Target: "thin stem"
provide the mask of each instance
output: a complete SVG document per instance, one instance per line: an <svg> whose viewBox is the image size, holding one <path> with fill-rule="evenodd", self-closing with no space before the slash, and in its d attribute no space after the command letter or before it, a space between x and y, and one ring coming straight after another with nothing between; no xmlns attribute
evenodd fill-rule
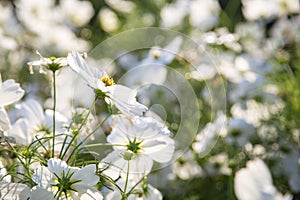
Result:
<svg viewBox="0 0 300 200"><path fill-rule="evenodd" d="M124 199L125 197L127 200L127 196L126 192L129 178L129 174L130 160L128 160L128 166L126 175L126 179L124 188L123 195L122 195Z"/></svg>
<svg viewBox="0 0 300 200"><path fill-rule="evenodd" d="M55 148L54 150L55 146L55 123L56 119L55 121L56 105L56 80L55 71L53 71L53 134L52 143L53 141L52 148L52 158L54 158L55 152Z"/></svg>
<svg viewBox="0 0 300 200"><path fill-rule="evenodd" d="M111 115L110 113L109 115L108 115L103 119L101 123L99 123L99 125L89 134L75 147L78 148L92 135L96 132L96 129L97 131L99 127L100 128ZM102 144L104 144L103 142ZM80 149L82 149L81 147Z"/></svg>
<svg viewBox="0 0 300 200"><path fill-rule="evenodd" d="M127 194L128 197L138 185L139 184L144 180L146 176L143 176L130 190Z"/></svg>
<svg viewBox="0 0 300 200"><path fill-rule="evenodd" d="M85 123L86 123L88 117L94 107L95 104L97 100L97 97L96 97L89 109L88 112L80 126L74 134L71 140L68 144L64 152L61 157L62 158L64 157L74 141L77 137L80 132L80 131ZM68 162L70 158L69 156L68 160ZM74 151L73 149L72 154ZM72 155L71 153L70 156ZM63 152L63 149L62 150Z"/></svg>

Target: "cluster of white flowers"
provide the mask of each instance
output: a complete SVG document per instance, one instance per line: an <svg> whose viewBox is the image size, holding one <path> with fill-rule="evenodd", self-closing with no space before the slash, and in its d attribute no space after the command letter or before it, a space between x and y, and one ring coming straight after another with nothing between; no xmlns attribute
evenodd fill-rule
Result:
<svg viewBox="0 0 300 200"><path fill-rule="evenodd" d="M0 6L0 199L106 199L110 200L141 199L197 199L237 199L241 200L296 199L300 198L300 121L299 82L300 6L299 0L242 0L232 1L204 0L144 1L108 0L101 1L89 0L2 0ZM135 29L117 34L121 31L143 26L158 27ZM87 58L86 52L94 47ZM56 57L41 56L45 54L58 56ZM187 95L189 88L194 95ZM106 40L112 33L117 35ZM38 49L36 56L31 52Z"/></svg>
<svg viewBox="0 0 300 200"><path fill-rule="evenodd" d="M106 187L111 189L106 195L106 199L130 199L135 197L148 199L162 199L160 192L152 186L147 183L147 177L151 171L154 161L158 163L168 163L172 158L175 147L175 143L168 128L157 118L145 116L148 108L136 101L136 91L114 82L113 78L101 69L88 66L84 59L87 55L74 52L70 53L64 58L46 58L37 52L40 57L38 61L28 62L30 72L33 72L33 67L38 66L41 72L53 72L53 92L52 103L53 109L44 110L40 102L31 96L21 103L14 106L18 113L11 122L4 107L20 100L25 93L18 84L11 79L0 83L1 113L2 117L0 127L1 135L1 143L9 146L16 155L17 171L18 175L13 180L1 163L1 180L0 185L3 189L0 193L2 198L33 199L38 199L42 197L49 199L103 199L102 190ZM56 110L56 76L62 76L55 73L65 68L73 69L72 76L79 75L87 86L94 92L92 105L89 110L82 108L73 109L71 116L65 116ZM107 137L107 143L95 143L90 146L113 146L113 151L101 159L95 161L91 160L94 164L88 164L89 160L78 163L80 153L89 152L85 150L91 138L95 137L95 131L110 117L111 131ZM98 99L108 106L108 115L102 122L95 123L95 116L91 111L95 106ZM19 179L23 183L17 183L15 179Z"/></svg>

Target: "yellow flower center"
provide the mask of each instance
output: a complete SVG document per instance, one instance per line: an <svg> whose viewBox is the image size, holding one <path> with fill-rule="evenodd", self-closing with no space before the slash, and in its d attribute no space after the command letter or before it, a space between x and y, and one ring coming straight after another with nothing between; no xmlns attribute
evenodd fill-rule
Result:
<svg viewBox="0 0 300 200"><path fill-rule="evenodd" d="M152 54L155 59L158 59L159 58L161 53L160 52L159 50L153 50Z"/></svg>
<svg viewBox="0 0 300 200"><path fill-rule="evenodd" d="M53 61L57 58L53 56L49 58L52 62Z"/></svg>
<svg viewBox="0 0 300 200"><path fill-rule="evenodd" d="M104 86L110 86L115 84L113 79L111 77L107 76L103 76L103 78L102 76L100 80L106 85Z"/></svg>

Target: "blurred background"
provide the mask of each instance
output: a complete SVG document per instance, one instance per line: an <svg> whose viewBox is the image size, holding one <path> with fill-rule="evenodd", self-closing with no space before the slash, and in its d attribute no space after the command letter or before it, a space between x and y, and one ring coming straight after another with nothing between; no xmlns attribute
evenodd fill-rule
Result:
<svg viewBox="0 0 300 200"><path fill-rule="evenodd" d="M264 160L272 176L273 183L277 190L276 194L265 192L274 199L277 194L292 194L295 199L300 199L300 53L300 8L298 0L157 0L150 1L100 0L82 1L76 0L0 0L0 72L2 80L15 79L26 91L25 99L29 96L35 96L46 102L51 96L51 78L37 73L30 75L27 62L38 59L36 49L45 57L63 57L73 50L89 52L100 43L121 32L137 28L150 27L168 28L185 34L210 54L210 61L200 58L200 66L192 67L184 58L194 52L181 52L178 38L169 42L175 54L184 56L162 57L160 62L180 72L190 84L196 94L201 118L196 136L189 148L184 152L177 151L179 159L170 166L155 172L149 178L153 185L161 191L165 199L184 199L188 200L205 199L236 199L235 178L238 171L246 166L247 161L257 158ZM166 119L169 127L175 134L180 124L179 106L177 99L165 90L152 88L146 99L141 92L139 99L148 107L157 103L164 106ZM130 53L115 61L111 74L116 80L137 63L150 57L156 58L156 54L150 48ZM215 88L207 88L207 81L216 88L223 87L225 95L220 100L227 106L222 109L213 109L210 95L217 98L217 94L210 94ZM253 191L262 192L258 183ZM262 196L257 199L268 199Z"/></svg>

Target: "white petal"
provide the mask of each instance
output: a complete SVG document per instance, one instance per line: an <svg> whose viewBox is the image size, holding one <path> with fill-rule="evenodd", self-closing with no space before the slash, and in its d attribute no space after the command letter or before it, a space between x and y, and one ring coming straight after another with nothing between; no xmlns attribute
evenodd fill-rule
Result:
<svg viewBox="0 0 300 200"><path fill-rule="evenodd" d="M1 199L6 200L12 200L10 199L19 200L27 199L29 198L29 194L30 190L28 186L24 184L18 183L12 183L0 182L0 195Z"/></svg>
<svg viewBox="0 0 300 200"><path fill-rule="evenodd" d="M20 85L13 80L12 79L8 79L10 80L7 80L0 85L0 107L8 105L13 103L17 101L22 98L24 94L24 90L22 89L21 89Z"/></svg>
<svg viewBox="0 0 300 200"><path fill-rule="evenodd" d="M0 106L0 131L6 131L10 129L11 127L10 121L7 114L6 110L2 107L2 109Z"/></svg>
<svg viewBox="0 0 300 200"><path fill-rule="evenodd" d="M166 145L161 145L161 150L159 150L159 151L155 149L155 146L152 146L154 147L148 149L148 148L145 147L145 151L148 156L157 162L163 163L168 162L171 160L174 153L175 147L174 140L170 139L172 138L165 139L169 141L167 141Z"/></svg>
<svg viewBox="0 0 300 200"><path fill-rule="evenodd" d="M99 191L94 188L89 188L87 189L80 192L82 193L78 194L80 198L80 200L102 200L103 198L103 197L100 191ZM73 197L72 195L73 199L76 199Z"/></svg>
<svg viewBox="0 0 300 200"><path fill-rule="evenodd" d="M52 177L53 175L49 170L48 168L44 166L39 166L41 167L38 167L32 177L32 180L36 183L37 183L38 186L44 188L48 188L50 186Z"/></svg>
<svg viewBox="0 0 300 200"><path fill-rule="evenodd" d="M84 167L78 171L73 174L72 179L77 180L81 180L81 181L75 184L74 183L74 187L76 187L80 184L81 185L83 184L87 186L93 186L97 184L99 180L99 177L95 174L96 172L96 166L95 164L91 164Z"/></svg>
<svg viewBox="0 0 300 200"><path fill-rule="evenodd" d="M68 166L66 162L61 160L57 158L52 158L48 160L48 169L53 173L59 176L63 173L63 171L67 172L70 170L67 170Z"/></svg>
<svg viewBox="0 0 300 200"><path fill-rule="evenodd" d="M51 192L41 187L35 187L31 190L30 195L30 199L34 200L38 200L42 199L47 200L54 200L54 194Z"/></svg>
<svg viewBox="0 0 300 200"><path fill-rule="evenodd" d="M87 84L93 88L97 88L97 80L105 75L104 71L101 70L97 68L87 66L86 62L78 52L71 52L73 53L69 53L67 58L69 66L71 67L71 69L75 71Z"/></svg>
<svg viewBox="0 0 300 200"><path fill-rule="evenodd" d="M34 137L33 133L28 131L28 123L30 123L29 121L23 118L19 118L12 126L12 127L9 132L9 136L11 136L15 138L17 143L19 144L28 145L32 142Z"/></svg>
<svg viewBox="0 0 300 200"><path fill-rule="evenodd" d="M246 200L261 199L261 195L259 191L259 187L256 183L254 179L252 179L252 174L248 171L246 169L242 169L236 173L234 181L234 185L235 193L238 199L241 200Z"/></svg>
<svg viewBox="0 0 300 200"><path fill-rule="evenodd" d="M133 116L137 115L142 116L144 112L148 111L147 110L147 107L141 104L136 101L136 91L133 90L127 87L122 85L116 84L117 85L110 86L109 96L111 99L113 103L122 113L129 116Z"/></svg>
<svg viewBox="0 0 300 200"><path fill-rule="evenodd" d="M22 117L28 119L26 120L30 121L31 125L32 128L36 130L37 126L41 125L44 120L45 116L44 115L43 109L40 103L37 101L33 99L29 99L24 102L20 104L16 105L16 107L19 111L19 113Z"/></svg>

